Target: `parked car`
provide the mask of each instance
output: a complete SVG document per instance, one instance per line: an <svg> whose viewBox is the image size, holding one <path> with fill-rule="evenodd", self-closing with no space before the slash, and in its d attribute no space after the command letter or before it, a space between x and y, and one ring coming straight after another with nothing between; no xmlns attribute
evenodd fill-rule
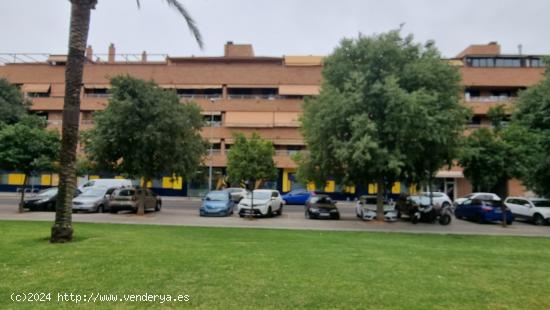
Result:
<svg viewBox="0 0 550 310"><path fill-rule="evenodd" d="M234 211L234 202L230 192L226 191L210 191L204 198L201 206L199 211L201 216L225 216L232 215Z"/></svg>
<svg viewBox="0 0 550 310"><path fill-rule="evenodd" d="M31 211L35 211L39 210L44 211L55 211L55 207L58 193L58 187L53 187L51 188L45 189L39 192L35 195L25 198L24 203L24 207ZM73 197L77 197L81 192L80 190L76 189Z"/></svg>
<svg viewBox="0 0 550 310"><path fill-rule="evenodd" d="M488 201L490 200L497 201L501 201L502 199L497 195L493 193L477 192L476 192L465 196L465 197L460 198L456 199L454 204L456 206L469 199L471 200L475 199Z"/></svg>
<svg viewBox="0 0 550 310"><path fill-rule="evenodd" d="M248 191L246 189L242 188L227 188L226 191L230 193L232 200L236 203L237 203L248 194Z"/></svg>
<svg viewBox="0 0 550 310"><path fill-rule="evenodd" d="M339 220L340 218L340 214L335 202L327 195L316 195L310 197L307 201L305 205L305 218L310 219L316 219L327 218Z"/></svg>
<svg viewBox="0 0 550 310"><path fill-rule="evenodd" d="M95 180L90 180L85 183L78 188L82 191L87 188L92 187L116 188L120 188L124 187L129 188L133 186L132 181L128 179L93 179Z"/></svg>
<svg viewBox="0 0 550 310"><path fill-rule="evenodd" d="M444 208L452 206L452 201L449 196L445 193L441 192L432 192L431 195L432 195L432 199L434 206L439 207L444 207ZM419 195L427 197L430 199L430 192L423 192Z"/></svg>
<svg viewBox="0 0 550 310"><path fill-rule="evenodd" d="M550 200L543 198L536 198L514 197L508 197L504 202L511 211L515 217L532 221L536 225L550 224Z"/></svg>
<svg viewBox="0 0 550 310"><path fill-rule="evenodd" d="M93 187L88 187L77 197L73 199L73 205L72 210L75 211L98 212L102 213L109 210L109 200L110 196L117 188Z"/></svg>
<svg viewBox="0 0 550 310"><path fill-rule="evenodd" d="M276 190L261 189L253 190L253 205L251 210L252 197L251 193L241 200L238 205L238 212L240 217L244 217L245 215L260 216L265 216L270 217L274 215L272 214L282 215L284 202L281 197L280 193Z"/></svg>
<svg viewBox="0 0 550 310"><path fill-rule="evenodd" d="M160 197L155 193L148 189L138 188L121 188L115 190L111 196L109 202L109 210L112 214L122 210L127 210L137 212L140 196L144 191L145 197L145 211L149 210L160 211L162 206L162 201Z"/></svg>
<svg viewBox="0 0 550 310"><path fill-rule="evenodd" d="M356 216L364 220L370 221L376 219L377 215L377 196L360 196L356 204ZM398 217L398 213L393 204L388 201L384 201L384 221L397 221Z"/></svg>
<svg viewBox="0 0 550 310"><path fill-rule="evenodd" d="M492 221L502 221L503 216L502 212L506 212L506 220L507 224L513 224L514 217L510 209L504 205L503 201L496 200L467 199L458 205L455 210L455 214L456 218L459 218L477 221L478 223L482 223Z"/></svg>
<svg viewBox="0 0 550 310"><path fill-rule="evenodd" d="M285 204L292 205L305 205L309 198L313 195L315 195L315 192L311 192L305 189L295 189L297 190L293 190L282 196L282 198L285 202Z"/></svg>

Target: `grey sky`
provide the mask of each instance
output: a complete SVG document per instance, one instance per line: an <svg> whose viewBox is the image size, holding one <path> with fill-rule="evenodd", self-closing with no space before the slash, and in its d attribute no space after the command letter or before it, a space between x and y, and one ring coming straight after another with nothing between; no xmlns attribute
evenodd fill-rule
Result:
<svg viewBox="0 0 550 310"><path fill-rule="evenodd" d="M366 34L378 33L397 28L401 23L405 23L404 33L413 33L418 41L434 40L444 56L454 56L471 43L500 42L505 53L516 53L518 44L522 44L524 53L533 54L550 54L550 43L547 32L550 27L550 19L546 17L550 9L550 1L540 0L468 0L458 1L436 0L392 0L388 1L358 0L340 0L336 1L320 0L181 0L196 20L205 40L205 48L202 52L192 38L183 20L161 0L142 0L142 9L138 10L134 0L98 0L97 8L92 14L89 42L94 48L94 53L106 53L109 42L115 43L118 53L139 53L144 50L153 53L165 53L178 56L197 55L217 56L223 54L223 44L230 40L236 43L250 43L254 45L256 55L275 56L288 55L324 55L331 52L342 37L356 36L360 32ZM11 52L31 52L66 53L70 7L69 0L0 0L0 53Z"/></svg>

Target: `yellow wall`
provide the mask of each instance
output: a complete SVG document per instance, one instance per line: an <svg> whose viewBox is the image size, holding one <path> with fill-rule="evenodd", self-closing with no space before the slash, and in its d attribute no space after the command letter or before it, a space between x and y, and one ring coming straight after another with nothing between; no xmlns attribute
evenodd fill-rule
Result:
<svg viewBox="0 0 550 310"><path fill-rule="evenodd" d="M41 180L40 184L43 186L51 186L52 182L52 175L50 174L42 174L41 176Z"/></svg>
<svg viewBox="0 0 550 310"><path fill-rule="evenodd" d="M25 175L20 173L11 173L9 174L8 175L8 184L11 185L23 185L24 183L24 181Z"/></svg>
<svg viewBox="0 0 550 310"><path fill-rule="evenodd" d="M283 192L287 192L291 190L292 186L292 182L289 177L290 172L291 173L295 173L296 171L296 169L284 169L283 171L282 190Z"/></svg>
<svg viewBox="0 0 550 310"><path fill-rule="evenodd" d="M183 187L183 181L182 177L172 178L174 177L163 177L162 180L162 188L173 189L177 190L181 190Z"/></svg>

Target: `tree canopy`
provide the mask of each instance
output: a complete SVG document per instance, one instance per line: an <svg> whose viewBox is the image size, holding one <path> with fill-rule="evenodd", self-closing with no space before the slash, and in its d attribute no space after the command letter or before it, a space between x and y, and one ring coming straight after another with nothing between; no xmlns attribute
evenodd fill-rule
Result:
<svg viewBox="0 0 550 310"><path fill-rule="evenodd" d="M13 124L20 120L26 113L27 104L22 94L17 87L11 84L5 79L0 79L0 124Z"/></svg>
<svg viewBox="0 0 550 310"><path fill-rule="evenodd" d="M382 212L382 197L385 185L397 180L420 182L430 179L443 164L451 164L457 150L459 140L469 113L459 102L460 87L458 70L443 61L432 41L422 45L413 42L412 36L402 37L398 30L368 37L360 35L357 39L344 39L326 60L323 72L324 81L319 97L306 99L302 121L302 130L310 153L302 157L300 164L301 175L320 183L330 177L340 182L362 185L373 182L379 183L378 211Z"/></svg>
<svg viewBox="0 0 550 310"><path fill-rule="evenodd" d="M520 93L517 104L517 110L512 120L529 132L530 138L523 146L527 155L531 156L532 163L528 167L528 172L523 179L526 185L540 195L550 197L550 158L548 155L550 151L550 69L547 68L543 79L537 84ZM550 63L550 59L545 59L545 63Z"/></svg>
<svg viewBox="0 0 550 310"><path fill-rule="evenodd" d="M242 134L240 133L235 135L235 142L229 150L227 157L228 158L227 169L228 178L231 183L247 183L254 187L257 180L270 180L276 177L277 173L275 164L273 158L275 154L275 149L270 141L264 140L255 132L249 140Z"/></svg>
<svg viewBox="0 0 550 310"><path fill-rule="evenodd" d="M21 171L25 175L24 182L26 186L28 175L34 172L52 169L53 163L57 158L59 151L60 139L58 131L45 130L46 122L42 119L35 116L23 116L20 122L10 125L6 125L0 128L0 170L15 171ZM22 203L24 196L24 189L21 198ZM22 211L22 204L20 204L20 211Z"/></svg>
<svg viewBox="0 0 550 310"><path fill-rule="evenodd" d="M127 76L119 76L111 79L112 89L112 96L107 107L104 111L94 114L94 128L83 134L86 152L99 168L124 174L133 177L142 177L146 182L163 175L188 177L192 175L197 169L205 153L207 144L200 134L203 123L203 119L198 106L193 103L181 104L177 95L172 91L168 91L158 87L152 82L148 82Z"/></svg>

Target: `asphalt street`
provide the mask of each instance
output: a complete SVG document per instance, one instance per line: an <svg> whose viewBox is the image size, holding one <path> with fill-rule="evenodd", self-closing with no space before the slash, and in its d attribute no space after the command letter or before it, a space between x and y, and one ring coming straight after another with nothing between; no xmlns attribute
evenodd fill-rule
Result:
<svg viewBox="0 0 550 310"><path fill-rule="evenodd" d="M270 218L245 219L235 215L228 217L199 217L200 200L176 197L163 197L163 206L161 212L149 212L142 216L127 212L121 212L117 214L103 213L73 213L73 222L115 223L190 226L211 227L265 228L276 229L326 230L347 231L369 231L392 232L450 234L505 235L550 237L550 226L536 226L530 223L515 221L513 225L504 228L498 223L479 224L454 218L450 225L442 226L438 224L420 223L416 225L404 220L393 223L366 222L357 218L355 214L354 203L342 201L337 204L341 214L341 220L309 220L304 218L304 207L299 205L285 205L283 215ZM0 219L9 220L54 221L54 212L31 212L17 213L18 196L11 193L0 193Z"/></svg>

